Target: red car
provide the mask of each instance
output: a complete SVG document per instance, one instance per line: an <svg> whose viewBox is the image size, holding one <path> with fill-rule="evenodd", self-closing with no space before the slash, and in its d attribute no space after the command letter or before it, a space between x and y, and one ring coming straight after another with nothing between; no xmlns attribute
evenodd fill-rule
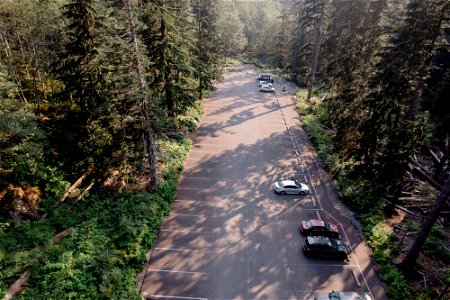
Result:
<svg viewBox="0 0 450 300"><path fill-rule="evenodd" d="M300 222L299 226L300 232L306 236L312 235L313 236L324 236L334 238L338 238L340 233L338 228L335 224L329 223L327 223L321 220L317 219L314 219L306 221L304 220Z"/></svg>

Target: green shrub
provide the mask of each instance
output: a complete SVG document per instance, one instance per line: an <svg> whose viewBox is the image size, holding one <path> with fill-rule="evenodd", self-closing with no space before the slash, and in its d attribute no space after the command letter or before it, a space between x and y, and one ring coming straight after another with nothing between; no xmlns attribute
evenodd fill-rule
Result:
<svg viewBox="0 0 450 300"><path fill-rule="evenodd" d="M389 299L393 300L397 300L412 299L412 293L411 288L396 267L390 264L386 264L381 268L380 272L384 281L388 283L387 288L387 292Z"/></svg>
<svg viewBox="0 0 450 300"><path fill-rule="evenodd" d="M371 230L367 232L366 236L367 236L366 242L368 246L372 249L372 255L377 262L383 264L388 264L391 260L390 254L391 254L390 249L391 233L391 229L381 222L373 226Z"/></svg>

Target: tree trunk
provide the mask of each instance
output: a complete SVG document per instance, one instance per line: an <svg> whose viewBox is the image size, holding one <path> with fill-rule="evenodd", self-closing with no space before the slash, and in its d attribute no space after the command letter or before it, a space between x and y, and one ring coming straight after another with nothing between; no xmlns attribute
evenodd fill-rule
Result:
<svg viewBox="0 0 450 300"><path fill-rule="evenodd" d="M439 300L444 299L445 294L446 294L448 289L450 285L450 281L448 281L444 288L436 300Z"/></svg>
<svg viewBox="0 0 450 300"><path fill-rule="evenodd" d="M149 154L150 167L152 171L151 174L151 181L153 188L158 183L157 172L157 164L156 151L156 147L153 133L150 130L147 135L147 140L146 138L148 152Z"/></svg>
<svg viewBox="0 0 450 300"><path fill-rule="evenodd" d="M126 6L127 5L128 20L130 28L130 33L133 45L133 50L135 54L135 59L138 73L140 81L140 88L144 90L146 86L145 82L145 78L142 65L139 58L139 52L137 40L136 28L133 16L133 12L131 0L127 0Z"/></svg>
<svg viewBox="0 0 450 300"><path fill-rule="evenodd" d="M142 135L145 146L148 152L149 158L149 163L151 183L153 187L157 184L157 170L156 155L156 151L153 133L147 121L146 112L146 98L141 103L141 113L143 120L144 130ZM133 44L133 50L135 54L137 71L139 76L140 84L140 89L144 92L147 88L142 64L139 58L139 50L137 41L137 37L133 15L133 10L131 0L126 0L126 3L128 15L128 20L130 28L130 33ZM145 131L148 127L148 133Z"/></svg>
<svg viewBox="0 0 450 300"><path fill-rule="evenodd" d="M417 236L416 240L409 250L402 262L398 266L399 270L406 274L414 269L415 263L424 244L431 230L439 216L440 213L443 209L447 203L448 199L450 196L450 175L449 175L441 189L438 197L431 211L426 220L422 225L421 229Z"/></svg>
<svg viewBox="0 0 450 300"><path fill-rule="evenodd" d="M314 38L313 55L311 65L311 72L310 77L308 81L308 88L307 101L309 101L310 100L312 96L312 92L315 81L316 72L318 61L319 54L320 50L321 36L321 28L323 16L323 10L320 14L314 27Z"/></svg>
<svg viewBox="0 0 450 300"><path fill-rule="evenodd" d="M443 154L436 166L435 171L433 175L433 179L436 181L439 181L441 177L441 175L443 171L448 159L449 159L450 150L448 137L447 135L444 146L445 148L443 152Z"/></svg>

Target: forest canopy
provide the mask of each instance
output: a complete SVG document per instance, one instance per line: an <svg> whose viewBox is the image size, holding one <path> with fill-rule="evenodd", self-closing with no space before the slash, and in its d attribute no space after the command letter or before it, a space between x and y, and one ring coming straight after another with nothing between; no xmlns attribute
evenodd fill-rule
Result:
<svg viewBox="0 0 450 300"><path fill-rule="evenodd" d="M62 246L68 248L80 241L80 236L94 232L93 244L103 242L118 251L98 258L104 248L91 255L106 272L97 281L89 276L77 278L82 282L93 281L73 295L99 293L96 286L102 286L105 295L117 292L109 282L133 284L135 272L141 265L173 198L178 176L190 144L189 135L196 127L201 114L201 101L211 91L230 61L237 60L268 70L306 90L304 115L315 114L314 123L303 120L314 142L326 142L317 152L327 154L324 164L349 207L359 214L390 213L423 182L432 190L421 241L417 246L420 250L437 219L448 210L450 107L450 3L443 0L363 0L341 1L319 0L239 1L197 0L2 0L0 5L0 193L2 248L0 259L13 268L1 278L1 291L37 262L51 261L51 257L60 257L59 263L81 269L86 261L71 252L52 256L53 247L42 256L34 256L32 249L45 244L56 233L71 229L77 234ZM64 291L50 284L61 273L47 274L44 268L57 270L57 262L33 273L47 280L29 290L32 295L43 295L55 288L55 294ZM120 218L121 234L100 225ZM405 272L416 260L418 252L406 258L399 268ZM19 267L6 252L18 253L27 257ZM82 202L81 207L71 220L65 216ZM119 209L129 210L130 214L113 215ZM144 212L153 217L139 224ZM125 232L137 240L124 242ZM117 269L112 262L135 269ZM124 293L136 296L129 286ZM326 132L319 139L313 131Z"/></svg>

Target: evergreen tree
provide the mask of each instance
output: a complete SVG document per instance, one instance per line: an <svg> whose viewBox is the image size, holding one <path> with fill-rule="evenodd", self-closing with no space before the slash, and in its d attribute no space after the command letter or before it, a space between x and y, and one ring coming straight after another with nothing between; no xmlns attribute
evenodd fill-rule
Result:
<svg viewBox="0 0 450 300"><path fill-rule="evenodd" d="M192 58L192 49L195 42L194 37L194 27L192 13L189 2L185 1L151 0L153 1L148 1L144 17L143 18L148 27L144 34L144 41L147 47L147 54L151 62L150 69L150 88L155 94L161 98L167 114L176 123L176 114L183 111L195 102L194 72Z"/></svg>
<svg viewBox="0 0 450 300"><path fill-rule="evenodd" d="M297 25L294 44L293 42L293 70L295 75L294 81L304 86L311 82L312 76L315 75L318 60L321 31L320 29L324 16L326 0L300 0L293 5L297 10Z"/></svg>
<svg viewBox="0 0 450 300"><path fill-rule="evenodd" d="M438 8L435 1L416 1L409 2L404 20L401 25L395 31L386 49L382 54L377 73L371 79L370 86L371 92L363 102L363 108L367 110L368 116L361 127L362 135L359 140L360 148L356 157L362 161L360 171L365 174L366 178L373 178L377 184L387 189L388 193L393 193L400 184L405 173L410 155L418 151L422 145L426 124L426 115L419 113L418 108L420 93L424 85L424 79L429 71L429 65L435 39L439 34Z"/></svg>
<svg viewBox="0 0 450 300"><path fill-rule="evenodd" d="M197 0L193 2L193 10L197 25L196 39L197 44L194 50L194 53L196 57L195 70L196 76L198 80L199 99L203 99L203 90L212 90L212 81L219 78L221 67L221 61L224 54L224 48L221 42L217 37L217 22L218 14L216 1L210 0Z"/></svg>
<svg viewBox="0 0 450 300"><path fill-rule="evenodd" d="M376 58L373 54L380 49L383 32L381 25L381 19L387 3L385 0L371 1L356 0L358 1L332 2L330 6L330 15L323 47L323 57L324 81L329 88L334 91L335 96L326 100L332 127L337 131L334 140L335 147L345 160L351 152L359 147L357 141L360 136L359 129L362 121L366 115L366 111L362 106L362 101L367 94L368 90L367 86L368 78L375 68Z"/></svg>
<svg viewBox="0 0 450 300"><path fill-rule="evenodd" d="M217 22L218 30L218 35L223 44L226 45L225 49L225 56L235 56L240 54L244 49L247 44L247 39L244 33L244 25L240 18L236 3L227 1L221 1L217 3L218 7L217 8L220 12Z"/></svg>
<svg viewBox="0 0 450 300"><path fill-rule="evenodd" d="M281 68L290 74L292 71L292 55L291 51L294 41L293 36L294 38L295 18L292 12L292 4L288 2L282 6L280 18L281 20L279 29L278 34L275 41L275 47L277 50L274 54L274 62L276 66Z"/></svg>

